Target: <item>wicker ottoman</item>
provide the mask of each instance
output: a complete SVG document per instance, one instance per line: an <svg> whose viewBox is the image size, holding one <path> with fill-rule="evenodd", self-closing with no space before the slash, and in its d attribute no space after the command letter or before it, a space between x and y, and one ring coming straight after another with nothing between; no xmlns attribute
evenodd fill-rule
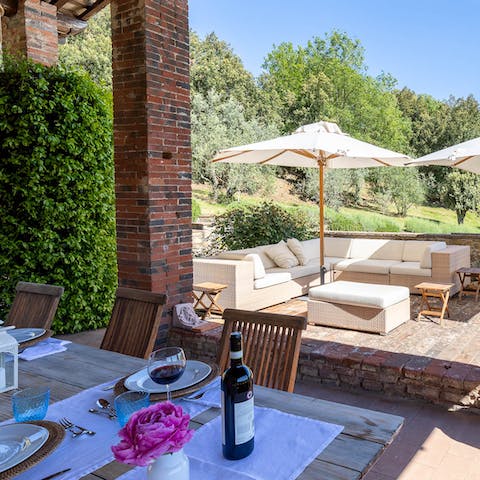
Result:
<svg viewBox="0 0 480 480"><path fill-rule="evenodd" d="M408 287L341 281L330 283L309 289L308 310L308 322L312 324L386 334L403 323L410 319L410 304L409 291Z"/></svg>

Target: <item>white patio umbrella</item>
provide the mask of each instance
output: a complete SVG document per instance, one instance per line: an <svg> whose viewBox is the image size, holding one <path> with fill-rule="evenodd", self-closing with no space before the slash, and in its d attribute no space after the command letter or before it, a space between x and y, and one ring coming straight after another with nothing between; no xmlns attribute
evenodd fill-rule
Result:
<svg viewBox="0 0 480 480"><path fill-rule="evenodd" d="M322 283L324 282L324 168L364 168L386 166L403 166L410 157L353 138L343 133L336 124L327 122L319 122L299 127L293 134L252 144L225 149L221 151L213 158L212 162L242 163L247 164L274 165L288 167L302 167L319 168L319 224L321 273Z"/></svg>
<svg viewBox="0 0 480 480"><path fill-rule="evenodd" d="M480 137L468 141L457 144L429 154L407 163L407 165L412 166L434 165L454 167L475 173L480 173Z"/></svg>

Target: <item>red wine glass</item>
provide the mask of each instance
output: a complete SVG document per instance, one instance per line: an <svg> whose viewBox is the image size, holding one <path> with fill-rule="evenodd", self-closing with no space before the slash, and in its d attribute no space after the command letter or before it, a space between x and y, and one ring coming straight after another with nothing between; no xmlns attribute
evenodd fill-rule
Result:
<svg viewBox="0 0 480 480"><path fill-rule="evenodd" d="M155 351L150 354L148 362L148 373L153 382L159 384L166 386L167 401L171 401L170 385L182 376L186 367L186 358L183 349L179 347L166 347Z"/></svg>

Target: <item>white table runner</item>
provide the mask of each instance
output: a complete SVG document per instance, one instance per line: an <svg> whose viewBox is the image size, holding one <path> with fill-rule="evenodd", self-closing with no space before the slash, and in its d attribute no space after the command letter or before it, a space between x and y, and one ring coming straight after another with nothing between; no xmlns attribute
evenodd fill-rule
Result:
<svg viewBox="0 0 480 480"><path fill-rule="evenodd" d="M49 406L46 419L58 422L62 417L66 417L73 422L96 432L95 436L83 435L73 439L68 431L64 440L58 448L41 462L15 478L19 480L28 480L39 479L70 467L70 471L58 477L58 480L75 480L97 469L113 460L113 456L110 447L119 441L117 434L120 428L116 420L110 420L107 416L89 413L88 408L99 408L94 404L98 398L105 398L113 403L113 395L111 391L103 391L103 387L113 382L107 382L79 393L74 396L56 403ZM178 403L192 418L202 412L208 409L208 405L191 401L179 401ZM11 419L3 423L12 423Z"/></svg>
<svg viewBox="0 0 480 480"><path fill-rule="evenodd" d="M267 408L255 407L255 447L253 453L245 459L234 461L227 460L222 456L221 435L221 418L218 417L200 428L184 449L191 461L190 470L192 480L210 480L214 478L243 478L258 480L292 480L297 478L303 471L333 440L344 428L341 426L290 414ZM146 478L146 468L137 468L118 478L122 480L138 480Z"/></svg>

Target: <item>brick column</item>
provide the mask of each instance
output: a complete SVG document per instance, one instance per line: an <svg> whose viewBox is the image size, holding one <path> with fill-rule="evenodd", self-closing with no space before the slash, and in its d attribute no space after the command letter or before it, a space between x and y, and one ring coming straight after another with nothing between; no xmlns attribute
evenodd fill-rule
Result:
<svg viewBox="0 0 480 480"><path fill-rule="evenodd" d="M38 0L19 0L17 12L13 17L3 17L3 52L15 55L21 55L35 62L49 66L57 64L58 58L57 6Z"/></svg>
<svg viewBox="0 0 480 480"><path fill-rule="evenodd" d="M169 315L173 305L191 300L192 275L190 109L189 72L188 0L114 0L112 4L113 85L114 97L114 133L117 215L117 248L120 285L166 293L168 297L167 311Z"/></svg>

